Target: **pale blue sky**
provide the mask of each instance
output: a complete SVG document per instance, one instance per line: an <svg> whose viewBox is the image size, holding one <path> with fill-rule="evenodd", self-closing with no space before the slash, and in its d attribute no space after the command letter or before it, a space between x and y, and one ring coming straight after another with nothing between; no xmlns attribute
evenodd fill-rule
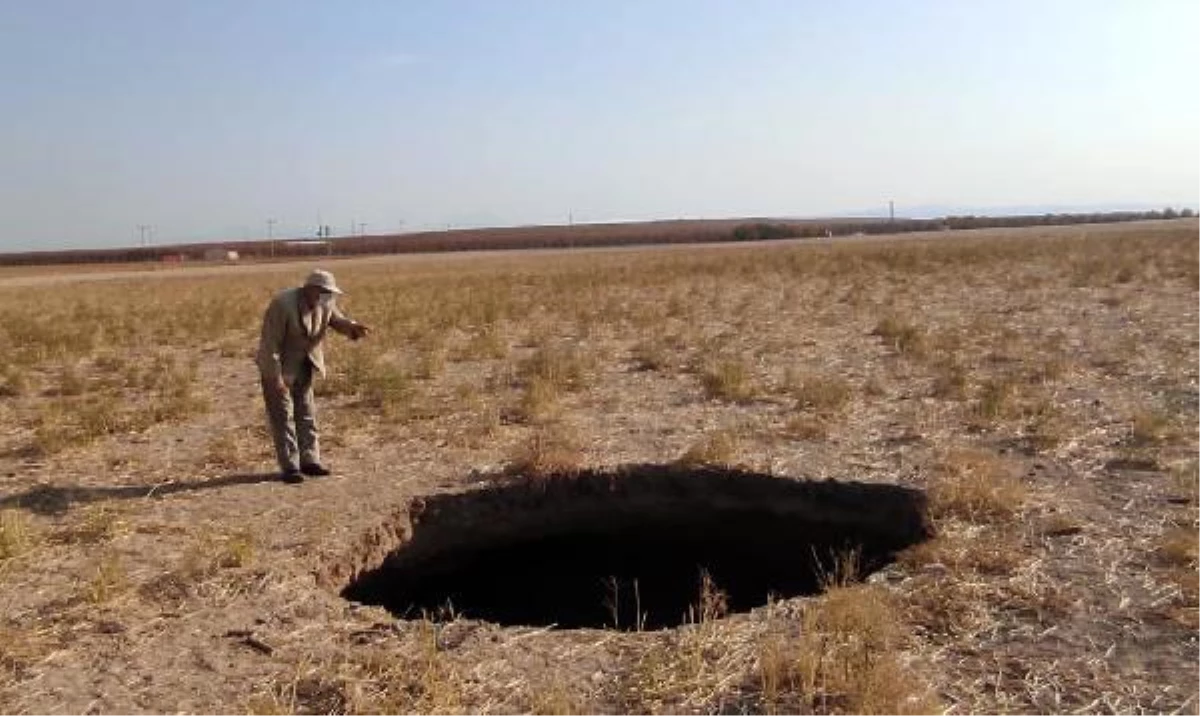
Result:
<svg viewBox="0 0 1200 716"><path fill-rule="evenodd" d="M137 244L139 224L152 225L155 243L262 237L268 217L277 218L276 235L311 235L319 217L344 234L355 220L374 232L453 226L585 221L696 217L825 215L873 208L929 206L1092 205L1133 202L1195 206L1200 190L1200 4L1192 0L967 1L627 0L326 1L266 0L0 0L0 205L5 223L0 250Z"/></svg>

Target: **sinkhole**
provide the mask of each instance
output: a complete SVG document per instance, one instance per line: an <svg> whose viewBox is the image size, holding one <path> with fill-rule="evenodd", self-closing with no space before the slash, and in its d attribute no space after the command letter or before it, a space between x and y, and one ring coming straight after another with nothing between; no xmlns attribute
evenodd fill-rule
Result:
<svg viewBox="0 0 1200 716"><path fill-rule="evenodd" d="M444 618L454 615L509 625L536 625L575 628L657 629L685 624L701 613L705 582L723 594L727 612L744 612L778 598L817 594L831 573L860 580L890 562L898 551L930 536L924 493L900 486L854 482L798 480L728 469L690 469L659 465L631 465L603 471L587 471L422 498L410 504L407 537L377 568L358 574L341 593L351 601L383 606L400 618Z"/></svg>

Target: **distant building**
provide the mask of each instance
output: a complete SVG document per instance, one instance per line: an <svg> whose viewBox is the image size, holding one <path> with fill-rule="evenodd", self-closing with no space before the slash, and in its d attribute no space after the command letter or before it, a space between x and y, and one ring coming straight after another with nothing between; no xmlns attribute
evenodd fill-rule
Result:
<svg viewBox="0 0 1200 716"><path fill-rule="evenodd" d="M239 255L237 251L229 250L221 248L211 248L204 251L204 261L220 261L233 262L239 260Z"/></svg>
<svg viewBox="0 0 1200 716"><path fill-rule="evenodd" d="M285 241L284 245L289 251L289 253L301 252L324 253L328 255L332 255L332 241L319 239L313 240L304 239L306 240L293 240Z"/></svg>

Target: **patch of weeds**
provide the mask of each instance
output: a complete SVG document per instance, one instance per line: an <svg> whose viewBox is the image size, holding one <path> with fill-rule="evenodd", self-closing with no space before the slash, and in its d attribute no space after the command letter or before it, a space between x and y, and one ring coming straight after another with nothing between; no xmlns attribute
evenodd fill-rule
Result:
<svg viewBox="0 0 1200 716"><path fill-rule="evenodd" d="M1147 446L1164 444L1174 441L1177 437L1177 433L1173 427L1171 419L1167 415L1151 410L1139 410L1132 417L1130 421L1130 439L1133 445Z"/></svg>
<svg viewBox="0 0 1200 716"><path fill-rule="evenodd" d="M706 395L709 399L724 400L734 402L744 402L753 398L756 391L750 380L750 373L744 362L738 359L725 359L711 363L702 370L701 379Z"/></svg>
<svg viewBox="0 0 1200 716"><path fill-rule="evenodd" d="M741 443L736 433L730 430L718 430L705 435L688 447L678 459L677 464L684 467L717 466L734 466Z"/></svg>
<svg viewBox="0 0 1200 716"><path fill-rule="evenodd" d="M1037 533L1044 537L1058 537L1074 535L1083 531L1084 525L1078 518L1061 512L1057 512L1049 515L1041 520L1037 528Z"/></svg>
<svg viewBox="0 0 1200 716"><path fill-rule="evenodd" d="M962 400L965 396L968 383L968 372L953 356L937 360L933 365L934 376L931 388L931 396L936 398L950 400Z"/></svg>
<svg viewBox="0 0 1200 716"><path fill-rule="evenodd" d="M1156 553L1163 562L1169 565L1195 570L1200 557L1197 530L1193 527L1173 527L1165 532L1158 541Z"/></svg>
<svg viewBox="0 0 1200 716"><path fill-rule="evenodd" d="M915 325L896 316L886 316L879 320L871 334L879 337L898 354L909 357L920 357L925 354L926 344L926 339L923 331Z"/></svg>
<svg viewBox="0 0 1200 716"><path fill-rule="evenodd" d="M1020 541L1012 533L993 530L988 530L969 535L941 536L906 549L898 556L899 563L913 569L935 566L943 567L956 575L979 574L1006 576L1013 574L1026 559Z"/></svg>
<svg viewBox="0 0 1200 716"><path fill-rule="evenodd" d="M1132 282L1134 279L1138 277L1138 271L1134 266L1126 264L1121 266L1117 271L1114 277L1115 284L1124 284Z"/></svg>
<svg viewBox="0 0 1200 716"><path fill-rule="evenodd" d="M413 395L412 383L401 367L391 363L380 362L373 365L369 372L361 377L358 389L362 399L362 405L382 412L385 417L394 417L402 413L410 403Z"/></svg>
<svg viewBox="0 0 1200 716"><path fill-rule="evenodd" d="M1172 466L1169 473L1173 492L1177 497L1185 500L1193 505L1200 503L1200 461L1193 459L1181 464Z"/></svg>
<svg viewBox="0 0 1200 716"><path fill-rule="evenodd" d="M204 454L200 461L202 465L224 469L231 469L242 465L246 462L242 454L241 447L235 435L230 431L225 431L212 436L206 443Z"/></svg>
<svg viewBox="0 0 1200 716"><path fill-rule="evenodd" d="M365 381L374 370L378 356L367 350L353 350L332 365L335 366L326 380L318 381L315 386L316 393L321 396L356 395Z"/></svg>
<svg viewBox="0 0 1200 716"><path fill-rule="evenodd" d="M413 376L420 380L433 380L444 372L447 360L447 351L443 346L437 345L426 348L418 356L413 371Z"/></svg>
<svg viewBox="0 0 1200 716"><path fill-rule="evenodd" d="M557 383L536 375L527 380L521 395L517 411L518 416L524 423L535 424L548 421L554 417L560 396L560 389Z"/></svg>
<svg viewBox="0 0 1200 716"><path fill-rule="evenodd" d="M553 426L535 430L528 440L515 448L510 455L504 471L506 474L523 476L535 479L552 475L569 474L579 470L583 463L583 451L576 434L560 426Z"/></svg>
<svg viewBox="0 0 1200 716"><path fill-rule="evenodd" d="M14 510L1 510L0 515L0 566L30 551L35 541L34 534L27 517L21 512Z"/></svg>
<svg viewBox="0 0 1200 716"><path fill-rule="evenodd" d="M1025 437L1031 449L1036 452L1046 452L1052 450L1062 444L1067 438L1069 434L1070 423L1063 411L1057 407L1048 403L1042 403L1031 409L1031 417L1025 429Z"/></svg>
<svg viewBox="0 0 1200 716"><path fill-rule="evenodd" d="M248 530L238 530L218 541L219 546L215 560L218 568L238 568L248 566L253 560L256 541L252 532Z"/></svg>
<svg viewBox="0 0 1200 716"><path fill-rule="evenodd" d="M62 366L57 377L57 386L54 391L56 395L65 396L78 396L84 394L87 390L87 380L73 363Z"/></svg>
<svg viewBox="0 0 1200 716"><path fill-rule="evenodd" d="M84 587L82 596L87 601L93 604L100 604L105 603L127 590L129 586L125 569L118 555L114 553L108 553L100 560L91 578Z"/></svg>
<svg viewBox="0 0 1200 716"><path fill-rule="evenodd" d="M571 694L572 693L563 680L555 678L548 684L539 685L534 688L529 710L531 714L548 716L558 714L581 714L589 712L587 707Z"/></svg>
<svg viewBox="0 0 1200 716"><path fill-rule="evenodd" d="M29 393L31 384L27 370L19 366L10 364L0 372L0 398L11 397L19 397Z"/></svg>
<svg viewBox="0 0 1200 716"><path fill-rule="evenodd" d="M493 326L481 332L473 334L462 349L453 356L457 360L502 359L508 356L509 350L508 342L502 332L497 327Z"/></svg>
<svg viewBox="0 0 1200 716"><path fill-rule="evenodd" d="M86 509L79 521L54 533L52 537L53 541L60 544L93 545L109 541L122 532L128 525L119 511L111 507L102 505Z"/></svg>
<svg viewBox="0 0 1200 716"><path fill-rule="evenodd" d="M1006 463L997 456L983 450L959 449L945 454L934 467L929 483L930 512L935 518L956 517L972 522L991 522L1010 518L1020 510L1027 494L1025 488Z"/></svg>
<svg viewBox="0 0 1200 716"><path fill-rule="evenodd" d="M973 413L976 418L986 422L990 422L1005 417L1011 417L1014 413L1018 391L1018 384L1009 377L1005 376L988 380L981 385L977 401L973 408Z"/></svg>
<svg viewBox="0 0 1200 716"><path fill-rule="evenodd" d="M548 345L539 348L528 358L520 363L517 373L526 382L539 379L555 387L570 390L577 390L582 387L588 368L588 363L579 349L573 346L561 345Z"/></svg>
<svg viewBox="0 0 1200 716"><path fill-rule="evenodd" d="M631 356L636 370L643 371L659 371L669 367L669 353L664 342L654 339L638 342L631 350Z"/></svg>
<svg viewBox="0 0 1200 716"><path fill-rule="evenodd" d="M1047 358L1037 362L1029 373L1029 380L1034 383L1045 384L1058 380L1068 373L1072 364L1065 358L1056 356Z"/></svg>
<svg viewBox="0 0 1200 716"><path fill-rule="evenodd" d="M22 681L32 676L31 668L60 646L52 636L52 630L44 626L37 628L0 621L0 700L14 681ZM17 709L5 707L6 712L15 713Z"/></svg>
<svg viewBox="0 0 1200 716"><path fill-rule="evenodd" d="M233 569L247 566L253 561L257 539L250 529L240 529L227 534L222 534L206 530L197 539L184 553L179 568L174 574L183 585L211 578L223 569Z"/></svg>
<svg viewBox="0 0 1200 716"><path fill-rule="evenodd" d="M828 439L829 431L829 421L823 416L802 415L791 416L785 425L782 432L784 436L792 439L816 442Z"/></svg>
<svg viewBox="0 0 1200 716"><path fill-rule="evenodd" d="M931 692L911 676L902 658L902 632L895 608L884 591L872 586L857 585L833 588L821 598L805 605L799 629L787 628L776 630L764 638L759 647L757 677L762 710L767 713L883 713L906 714L934 713L942 710Z"/></svg>
<svg viewBox="0 0 1200 716"><path fill-rule="evenodd" d="M851 385L841 377L812 374L797 374L789 372L786 381L788 391L797 401L796 408L802 411L828 414L840 410L851 397Z"/></svg>

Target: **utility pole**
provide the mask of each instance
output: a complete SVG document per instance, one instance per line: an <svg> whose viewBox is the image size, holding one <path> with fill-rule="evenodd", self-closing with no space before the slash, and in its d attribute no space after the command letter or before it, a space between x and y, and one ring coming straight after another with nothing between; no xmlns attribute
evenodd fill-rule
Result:
<svg viewBox="0 0 1200 716"><path fill-rule="evenodd" d="M358 228L358 236L365 236L365 231L367 224L366 222L361 222L357 224Z"/></svg>
<svg viewBox="0 0 1200 716"><path fill-rule="evenodd" d="M136 226L139 232L139 246L148 246L149 242L147 238L152 227L150 225L140 224Z"/></svg>
<svg viewBox="0 0 1200 716"><path fill-rule="evenodd" d="M273 236L273 227L277 220L273 218L268 218L266 221L270 254L272 260L275 256L275 246Z"/></svg>
<svg viewBox="0 0 1200 716"><path fill-rule="evenodd" d="M890 200L889 203L889 222L893 224L895 220L894 207L894 201Z"/></svg>

